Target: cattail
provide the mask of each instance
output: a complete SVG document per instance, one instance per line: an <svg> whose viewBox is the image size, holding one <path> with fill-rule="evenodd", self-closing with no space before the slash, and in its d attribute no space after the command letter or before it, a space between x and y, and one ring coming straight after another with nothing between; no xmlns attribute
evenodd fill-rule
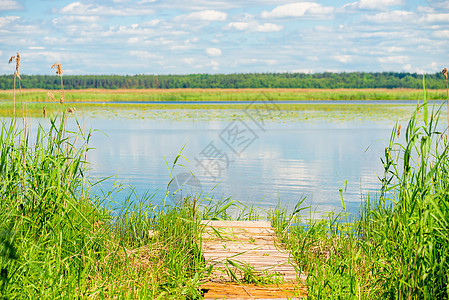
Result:
<svg viewBox="0 0 449 300"><path fill-rule="evenodd" d="M21 58L18 51L16 54L16 69L15 74L20 81L21 78L19 73L20 61Z"/></svg>
<svg viewBox="0 0 449 300"><path fill-rule="evenodd" d="M447 68L444 68L442 71L443 74L446 80L448 79L448 72Z"/></svg>
<svg viewBox="0 0 449 300"><path fill-rule="evenodd" d="M45 119L47 116L46 110L44 106L43 109L43 115Z"/></svg>
<svg viewBox="0 0 449 300"><path fill-rule="evenodd" d="M55 98L52 92L47 92L47 99L50 99L51 101L55 101Z"/></svg>
<svg viewBox="0 0 449 300"><path fill-rule="evenodd" d="M50 67L52 68L56 68L56 74L60 75L61 77L63 72L61 64L58 62L59 63L55 63Z"/></svg>
<svg viewBox="0 0 449 300"><path fill-rule="evenodd" d="M399 137L401 132L401 125L399 124L397 132L397 137Z"/></svg>
<svg viewBox="0 0 449 300"><path fill-rule="evenodd" d="M19 79L21 79L19 72L20 62L20 58L21 60L20 54L17 52L16 56L11 56L8 62L10 65L15 58L16 62L16 67L14 75Z"/></svg>
<svg viewBox="0 0 449 300"><path fill-rule="evenodd" d="M75 111L71 108L68 108L67 112L69 113L73 113Z"/></svg>
<svg viewBox="0 0 449 300"><path fill-rule="evenodd" d="M58 62L59 63L55 63L51 66L52 70L54 68L56 68L56 74L58 74L60 76L61 80L61 94L60 103L63 104L64 104L63 93L63 85L62 76L63 72L61 64Z"/></svg>

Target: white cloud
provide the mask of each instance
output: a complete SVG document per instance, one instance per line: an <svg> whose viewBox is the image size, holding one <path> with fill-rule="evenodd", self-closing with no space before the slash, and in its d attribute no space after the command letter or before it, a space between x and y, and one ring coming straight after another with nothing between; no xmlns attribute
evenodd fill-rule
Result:
<svg viewBox="0 0 449 300"><path fill-rule="evenodd" d="M449 1L445 0L427 0L427 1L431 7L437 8L440 9L449 9Z"/></svg>
<svg viewBox="0 0 449 300"><path fill-rule="evenodd" d="M0 17L0 28L4 27L17 20L21 18L17 16L7 16L5 17Z"/></svg>
<svg viewBox="0 0 449 300"><path fill-rule="evenodd" d="M215 71L218 70L220 65L217 61L213 60L212 60L207 64L206 65L206 66L211 67L213 67L211 68Z"/></svg>
<svg viewBox="0 0 449 300"><path fill-rule="evenodd" d="M257 32L276 32L281 31L284 27L284 26L271 23L258 24L258 23L254 21L252 22L232 22L227 25L226 28L230 29L234 29L242 31Z"/></svg>
<svg viewBox="0 0 449 300"><path fill-rule="evenodd" d="M271 23L265 23L261 25L258 25L256 31L259 32L277 32L282 30L284 26Z"/></svg>
<svg viewBox="0 0 449 300"><path fill-rule="evenodd" d="M19 3L17 1L9 0L0 0L0 11L5 10L19 10L23 9L23 6Z"/></svg>
<svg viewBox="0 0 449 300"><path fill-rule="evenodd" d="M399 23L409 21L415 20L416 18L416 14L412 12L408 11L388 11L390 12L386 12L378 13L374 15L367 15L361 18L364 20L371 22L383 24Z"/></svg>
<svg viewBox="0 0 449 300"><path fill-rule="evenodd" d="M293 17L316 16L321 16L330 15L334 11L334 7L325 7L317 3L311 2L302 2L298 3L294 3L282 5L275 8L270 12L264 10L261 14L262 18L278 18Z"/></svg>
<svg viewBox="0 0 449 300"><path fill-rule="evenodd" d="M100 18L97 16L64 16L57 18L53 19L53 23L56 25L64 25L68 23L94 23L98 22Z"/></svg>
<svg viewBox="0 0 449 300"><path fill-rule="evenodd" d="M143 60L154 59L158 57L158 56L153 53L152 53L148 51L144 51L133 50L129 51L130 56L133 56Z"/></svg>
<svg viewBox="0 0 449 300"><path fill-rule="evenodd" d="M175 18L175 20L190 20L209 21L224 21L228 18L226 13L214 10L204 10L202 11L194 12L186 15L182 15Z"/></svg>
<svg viewBox="0 0 449 300"><path fill-rule="evenodd" d="M27 48L30 50L44 50L45 48L46 47L36 46L31 46Z"/></svg>
<svg viewBox="0 0 449 300"><path fill-rule="evenodd" d="M153 14L155 10L144 8L117 7L102 6L95 4L84 4L80 2L73 2L60 10L59 13L63 14L76 15L102 15L121 16L144 15Z"/></svg>
<svg viewBox="0 0 449 300"><path fill-rule="evenodd" d="M433 36L438 38L449 39L449 30L438 30L440 31L435 31L433 34Z"/></svg>
<svg viewBox="0 0 449 300"><path fill-rule="evenodd" d="M209 56L213 57L217 57L222 55L222 51L220 49L216 48L207 48L206 50L206 54Z"/></svg>
<svg viewBox="0 0 449 300"><path fill-rule="evenodd" d="M392 64L404 64L408 62L409 60L408 56L387 56L385 57L381 57L377 58L377 62L385 64L385 63Z"/></svg>
<svg viewBox="0 0 449 300"><path fill-rule="evenodd" d="M390 6L395 6L404 4L404 0L361 0L358 2L358 6L360 9L379 10L377 9L382 10Z"/></svg>
<svg viewBox="0 0 449 300"><path fill-rule="evenodd" d="M151 20L143 23L140 25L143 27L147 26L150 27L156 26L161 23L161 20L157 19L153 19L155 20Z"/></svg>
<svg viewBox="0 0 449 300"><path fill-rule="evenodd" d="M195 59L193 58L183 58L182 61L187 64L192 65L195 61Z"/></svg>
<svg viewBox="0 0 449 300"><path fill-rule="evenodd" d="M432 14L427 14L420 18L421 23L422 22L431 23L449 23L449 13L430 13Z"/></svg>
<svg viewBox="0 0 449 300"><path fill-rule="evenodd" d="M226 27L230 29L236 29L242 31L248 30L250 26L250 23L248 22L230 22Z"/></svg>
<svg viewBox="0 0 449 300"><path fill-rule="evenodd" d="M337 55L333 57L338 61L342 63L347 63L352 61L352 56L350 55Z"/></svg>

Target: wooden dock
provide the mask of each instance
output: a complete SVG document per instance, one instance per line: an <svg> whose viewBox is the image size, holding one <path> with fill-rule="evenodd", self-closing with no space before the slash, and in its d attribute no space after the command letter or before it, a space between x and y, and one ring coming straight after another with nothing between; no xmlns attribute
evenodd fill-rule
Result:
<svg viewBox="0 0 449 300"><path fill-rule="evenodd" d="M307 296L304 286L305 277L298 272L296 265L288 251L283 249L275 234L274 228L272 228L270 222L264 221L201 221L205 228L203 232L202 247L207 264L213 268L208 282L201 286L205 293L205 299L300 299Z"/></svg>

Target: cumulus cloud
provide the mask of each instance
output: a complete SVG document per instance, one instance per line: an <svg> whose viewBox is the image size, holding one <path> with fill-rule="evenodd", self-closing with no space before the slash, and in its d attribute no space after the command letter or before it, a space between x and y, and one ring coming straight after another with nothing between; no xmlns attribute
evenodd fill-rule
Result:
<svg viewBox="0 0 449 300"><path fill-rule="evenodd" d="M214 10L204 10L202 11L194 12L186 15L182 15L175 18L177 20L190 20L209 21L224 21L228 18L226 13Z"/></svg>
<svg viewBox="0 0 449 300"><path fill-rule="evenodd" d="M445 0L427 0L427 1L431 7L439 9L449 9L449 1Z"/></svg>
<svg viewBox="0 0 449 300"><path fill-rule="evenodd" d="M342 63L347 63L352 61L352 56L350 55L337 55L333 57L338 61Z"/></svg>
<svg viewBox="0 0 449 300"><path fill-rule="evenodd" d="M359 3L359 8L364 9L370 9L374 10L379 9L385 9L385 7L401 5L404 4L404 0L360 0Z"/></svg>
<svg viewBox="0 0 449 300"><path fill-rule="evenodd" d="M449 30L438 30L433 33L433 37L434 36L438 38L449 39Z"/></svg>
<svg viewBox="0 0 449 300"><path fill-rule="evenodd" d="M158 56L148 51L130 50L132 51L129 51L129 55L135 57L136 57L143 60L154 59L158 57Z"/></svg>
<svg viewBox="0 0 449 300"><path fill-rule="evenodd" d="M229 23L226 27L228 29L235 29L240 31L257 32L276 32L281 31L284 27L284 26L271 23L269 23L259 24L258 22L252 21L254 22L233 22Z"/></svg>
<svg viewBox="0 0 449 300"><path fill-rule="evenodd" d="M206 50L206 54L209 56L213 57L217 57L222 55L222 51L220 49L216 48L207 48Z"/></svg>
<svg viewBox="0 0 449 300"><path fill-rule="evenodd" d="M118 7L104 6L94 4L84 4L80 2L74 2L60 9L59 13L63 14L74 15L102 15L121 16L144 15L153 14L155 10L144 8Z"/></svg>
<svg viewBox="0 0 449 300"><path fill-rule="evenodd" d="M294 3L278 6L271 11L263 11L261 15L263 19L264 18L278 18L293 17L316 16L321 16L330 15L334 11L334 7L325 7L317 3L311 2L301 2L299 3Z"/></svg>
<svg viewBox="0 0 449 300"><path fill-rule="evenodd" d="M5 10L19 10L23 9L22 5L16 1L10 0L0 0L0 11Z"/></svg>
<svg viewBox="0 0 449 300"><path fill-rule="evenodd" d="M57 18L53 19L53 23L56 25L63 25L69 23L95 23L99 21L100 17L96 16L76 16L70 15L72 16L64 16Z"/></svg>
<svg viewBox="0 0 449 300"><path fill-rule="evenodd" d="M385 64L385 63L392 64L404 64L408 62L409 60L408 56L387 56L385 57L381 57L377 58L377 62Z"/></svg>
<svg viewBox="0 0 449 300"><path fill-rule="evenodd" d="M5 17L0 17L0 28L4 27L9 24L21 18L17 16L7 16Z"/></svg>
<svg viewBox="0 0 449 300"><path fill-rule="evenodd" d="M432 23L448 23L449 25L449 13L429 13L431 14L426 14L421 17L420 20L421 22Z"/></svg>
<svg viewBox="0 0 449 300"><path fill-rule="evenodd" d="M404 22L409 21L416 19L416 14L412 12L408 11L390 11L388 12L383 12L372 15L367 15L362 18L364 20L371 22L383 24L387 24Z"/></svg>

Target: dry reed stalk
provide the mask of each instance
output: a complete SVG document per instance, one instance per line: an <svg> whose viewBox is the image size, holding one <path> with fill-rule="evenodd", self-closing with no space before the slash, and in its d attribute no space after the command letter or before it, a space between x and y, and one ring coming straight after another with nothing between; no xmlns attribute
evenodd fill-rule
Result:
<svg viewBox="0 0 449 300"><path fill-rule="evenodd" d="M449 95L448 78L448 72L447 68L444 68L442 71L442 73L445 78L446 84L447 98L448 114L448 126L449 124Z"/></svg>
<svg viewBox="0 0 449 300"><path fill-rule="evenodd" d="M14 75L14 84L13 91L14 89L13 96L13 117L15 117L15 97L16 91L15 93L16 85L16 78L21 79L19 72L20 62L21 57L20 56L19 51L18 53L17 51L16 56L11 56L8 62L8 64L11 64L15 59L16 61L16 63Z"/></svg>
<svg viewBox="0 0 449 300"><path fill-rule="evenodd" d="M52 92L47 92L47 95L46 100L56 101L55 100L55 98Z"/></svg>
<svg viewBox="0 0 449 300"><path fill-rule="evenodd" d="M57 73L60 77L61 81L61 94L60 103L63 104L64 104L63 94L64 90L63 87L63 83L62 76L63 72L61 64L58 62L59 63L55 63L51 66L52 70L54 68L56 68L56 75Z"/></svg>
<svg viewBox="0 0 449 300"><path fill-rule="evenodd" d="M56 74L58 74L60 76L61 88L60 87L61 93L60 103L62 106L62 112L61 121L65 120L64 121L64 127L63 136L65 136L66 126L66 121L64 116L65 114L64 95L63 81L62 77L63 73L62 67L60 62L56 62L58 63L54 63L51 67L51 69L56 68Z"/></svg>

